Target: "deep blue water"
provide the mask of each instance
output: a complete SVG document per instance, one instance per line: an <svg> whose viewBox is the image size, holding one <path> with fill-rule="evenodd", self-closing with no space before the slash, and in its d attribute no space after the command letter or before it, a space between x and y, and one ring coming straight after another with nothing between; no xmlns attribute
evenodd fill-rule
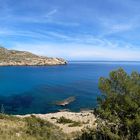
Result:
<svg viewBox="0 0 140 140"><path fill-rule="evenodd" d="M101 75L107 77L110 71L117 69L121 67L125 69L129 73L134 70L140 72L140 63L133 62L87 62L83 63L79 62L75 63L71 61L68 65L60 66L48 66L34 67L30 66L30 67L25 66L21 67L0 67L0 105L4 105L5 112L11 114L16 114L39 113L57 112L60 109L69 109L73 111L78 111L81 109L92 108L96 107L97 101L96 103L96 99L100 94L98 87L98 80ZM54 102L64 99L71 96L75 96L77 100L65 107L59 107L54 104Z"/></svg>

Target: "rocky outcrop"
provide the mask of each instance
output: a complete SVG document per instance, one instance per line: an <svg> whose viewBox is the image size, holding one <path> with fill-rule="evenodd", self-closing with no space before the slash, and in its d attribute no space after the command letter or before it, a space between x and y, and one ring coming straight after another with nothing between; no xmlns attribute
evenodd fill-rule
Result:
<svg viewBox="0 0 140 140"><path fill-rule="evenodd" d="M55 104L61 106L65 106L71 103L72 101L73 103L76 99L76 98L72 96L72 97L67 98L64 100L56 102Z"/></svg>
<svg viewBox="0 0 140 140"><path fill-rule="evenodd" d="M53 58L40 56L33 54L29 52L23 51L12 50L8 50L2 47L0 47L0 66L37 66L54 65L62 65L67 64L66 60L59 58Z"/></svg>

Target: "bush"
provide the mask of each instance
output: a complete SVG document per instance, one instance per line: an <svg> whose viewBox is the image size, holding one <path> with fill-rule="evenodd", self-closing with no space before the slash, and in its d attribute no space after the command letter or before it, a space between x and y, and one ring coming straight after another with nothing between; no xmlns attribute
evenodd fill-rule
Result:
<svg viewBox="0 0 140 140"><path fill-rule="evenodd" d="M57 123L67 124L68 123L73 123L73 121L62 116L62 118L61 116L58 120L57 118Z"/></svg>
<svg viewBox="0 0 140 140"><path fill-rule="evenodd" d="M68 119L62 116L62 118L61 116L58 120L57 118L57 123L68 124L69 124L69 127L72 127L81 126L81 122L77 121L74 121L70 119Z"/></svg>

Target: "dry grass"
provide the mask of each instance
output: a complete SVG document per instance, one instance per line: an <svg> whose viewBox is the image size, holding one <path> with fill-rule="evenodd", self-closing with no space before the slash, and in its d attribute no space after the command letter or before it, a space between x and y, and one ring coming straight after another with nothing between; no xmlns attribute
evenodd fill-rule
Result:
<svg viewBox="0 0 140 140"><path fill-rule="evenodd" d="M63 132L57 127L46 121L40 119L33 116L25 118L19 118L11 116L3 115L1 113L0 118L0 140L66 140L67 138Z"/></svg>

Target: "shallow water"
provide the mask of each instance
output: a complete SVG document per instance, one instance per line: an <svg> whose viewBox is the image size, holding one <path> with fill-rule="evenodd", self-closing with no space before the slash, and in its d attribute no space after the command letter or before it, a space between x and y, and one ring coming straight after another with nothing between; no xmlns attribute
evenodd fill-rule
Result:
<svg viewBox="0 0 140 140"><path fill-rule="evenodd" d="M25 66L19 67L13 66L15 67L0 67L0 105L4 105L5 112L11 114L16 114L39 113L57 112L60 109L69 109L73 111L78 111L81 109L92 108L96 107L96 99L100 94L98 87L98 80L100 76L106 76L107 78L109 71L117 69L121 67L125 69L129 73L134 70L140 72L140 63L136 62L83 62L71 62L67 65L61 66L42 66L36 67L28 66L30 67ZM69 97L71 96L75 96L77 100L65 107L61 107L54 105L55 102Z"/></svg>

